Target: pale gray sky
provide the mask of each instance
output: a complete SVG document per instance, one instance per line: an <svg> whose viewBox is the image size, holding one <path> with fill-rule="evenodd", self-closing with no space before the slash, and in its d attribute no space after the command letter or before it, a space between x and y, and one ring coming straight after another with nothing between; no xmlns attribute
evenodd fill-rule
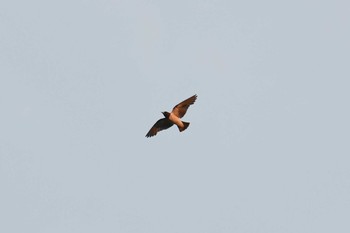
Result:
<svg viewBox="0 0 350 233"><path fill-rule="evenodd" d="M350 5L348 1L219 1L126 1L120 0L84 1L4 0L0 5L0 232L67 233L85 232L157 233L308 232L350 232L350 133L349 89L350 85ZM151 126L162 116L160 111L169 111L175 104L196 93L199 98L183 119L192 123L183 134L173 127L152 138L144 137Z"/></svg>

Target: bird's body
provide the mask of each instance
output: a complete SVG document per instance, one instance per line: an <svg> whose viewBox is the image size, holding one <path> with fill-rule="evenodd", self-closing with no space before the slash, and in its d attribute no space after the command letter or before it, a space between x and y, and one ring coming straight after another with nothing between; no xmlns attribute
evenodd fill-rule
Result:
<svg viewBox="0 0 350 233"><path fill-rule="evenodd" d="M146 135L146 137L150 137L154 136L160 131L169 128L175 124L176 125L177 125L180 132L184 131L188 127L190 123L181 121L181 119L185 114L189 106L193 104L196 100L197 99L197 95L195 95L183 101L174 107L171 113L167 112L161 112L164 116L164 118L158 120L149 131Z"/></svg>
<svg viewBox="0 0 350 233"><path fill-rule="evenodd" d="M171 112L168 119L173 123L178 126L178 127L181 133L184 130L188 127L189 123L181 121L181 119L179 117L172 113Z"/></svg>

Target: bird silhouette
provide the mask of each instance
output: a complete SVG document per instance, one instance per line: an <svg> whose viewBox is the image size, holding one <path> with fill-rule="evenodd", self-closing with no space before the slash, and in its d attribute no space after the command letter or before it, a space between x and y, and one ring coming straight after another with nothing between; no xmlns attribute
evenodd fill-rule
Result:
<svg viewBox="0 0 350 233"><path fill-rule="evenodd" d="M150 137L155 136L158 132L169 128L174 125L174 124L178 126L179 131L181 132L188 128L188 127L190 123L189 122L185 122L180 120L186 113L190 105L194 104L197 98L197 95L193 95L193 96L185 100L178 104L173 108L171 113L167 112L161 112L164 116L164 118L159 119L152 127L146 135L146 137Z"/></svg>

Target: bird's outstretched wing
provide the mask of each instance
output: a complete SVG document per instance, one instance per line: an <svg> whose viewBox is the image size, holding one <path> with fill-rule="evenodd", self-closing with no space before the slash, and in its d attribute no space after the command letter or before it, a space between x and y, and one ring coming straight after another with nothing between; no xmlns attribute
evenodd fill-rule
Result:
<svg viewBox="0 0 350 233"><path fill-rule="evenodd" d="M159 119L152 127L146 135L146 137L151 137L156 135L159 131L167 129L173 125L173 124L170 120L166 118L161 118L163 119Z"/></svg>
<svg viewBox="0 0 350 233"><path fill-rule="evenodd" d="M177 117L182 118L186 113L186 112L190 105L194 104L197 98L197 95L195 95L185 100L178 104L173 108L172 113L176 115Z"/></svg>

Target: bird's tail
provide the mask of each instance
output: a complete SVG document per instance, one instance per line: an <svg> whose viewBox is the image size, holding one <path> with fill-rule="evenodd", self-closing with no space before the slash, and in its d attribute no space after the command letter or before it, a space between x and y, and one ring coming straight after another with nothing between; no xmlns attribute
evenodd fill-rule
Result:
<svg viewBox="0 0 350 233"><path fill-rule="evenodd" d="M182 122L184 126L182 127L180 127L178 126L180 132L181 132L187 129L190 123L188 122L183 122L182 120Z"/></svg>

